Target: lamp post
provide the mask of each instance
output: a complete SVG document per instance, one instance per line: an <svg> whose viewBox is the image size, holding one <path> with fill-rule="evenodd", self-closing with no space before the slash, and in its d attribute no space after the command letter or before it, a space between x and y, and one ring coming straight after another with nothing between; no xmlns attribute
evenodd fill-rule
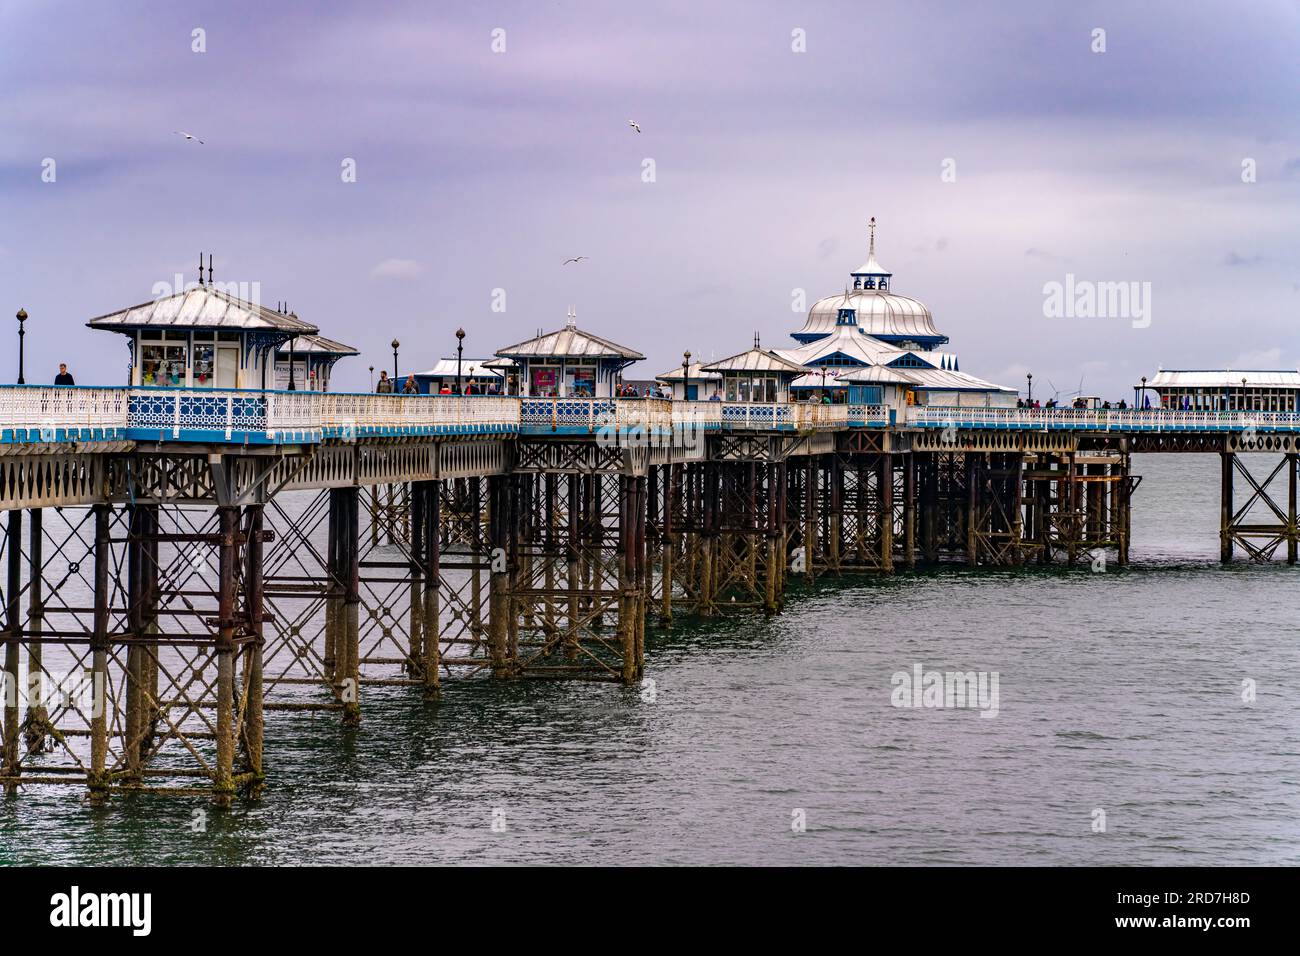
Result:
<svg viewBox="0 0 1300 956"><path fill-rule="evenodd" d="M688 381L691 352L687 349L683 354L682 368L683 372L682 381L682 396L683 400L688 400Z"/></svg>
<svg viewBox="0 0 1300 956"><path fill-rule="evenodd" d="M373 393L374 389L374 378L375 366L369 366L370 380L370 389Z"/></svg>
<svg viewBox="0 0 1300 956"><path fill-rule="evenodd" d="M400 346L400 343L396 338L392 340L391 344L394 359L393 374L394 383L396 383L398 376L398 350ZM394 384L394 389L396 389L396 384Z"/></svg>
<svg viewBox="0 0 1300 956"><path fill-rule="evenodd" d="M1246 398L1247 380L1244 376L1242 379L1242 396L1240 404L1240 410L1246 410Z"/></svg>
<svg viewBox="0 0 1300 956"><path fill-rule="evenodd" d="M287 389L291 391L296 390L294 365L295 359L295 354L294 345L296 340L296 336L290 339L289 343L290 347L289 352L289 376Z"/></svg>
<svg viewBox="0 0 1300 956"><path fill-rule="evenodd" d="M21 385L25 384L24 369L24 337L25 333L24 324L28 317L25 309L20 308L16 315L18 323L19 358L17 384Z"/></svg>
<svg viewBox="0 0 1300 956"><path fill-rule="evenodd" d="M1032 373L1027 373L1027 399L1026 403L1027 407L1032 407Z"/></svg>
<svg viewBox="0 0 1300 956"><path fill-rule="evenodd" d="M466 333L463 328L458 328L455 334L458 342L457 347L457 381L456 394L459 395L463 394L462 385L462 369L463 341Z"/></svg>
<svg viewBox="0 0 1300 956"><path fill-rule="evenodd" d="M1135 408L1140 409L1142 408L1146 398L1145 394L1147 377L1142 375L1141 380L1141 397L1135 401Z"/></svg>

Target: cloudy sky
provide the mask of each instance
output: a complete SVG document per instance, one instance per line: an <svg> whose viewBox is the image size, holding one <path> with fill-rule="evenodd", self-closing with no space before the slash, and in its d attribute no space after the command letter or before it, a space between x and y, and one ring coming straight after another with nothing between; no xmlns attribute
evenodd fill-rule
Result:
<svg viewBox="0 0 1300 956"><path fill-rule="evenodd" d="M794 289L812 300L842 289L848 272L865 258L867 218L878 217L878 258L895 273L894 289L926 302L968 372L1018 387L1032 370L1036 385L1118 397L1156 367L1292 367L1300 360L1295 328L1300 299L1300 3L788 2L504 3L0 2L0 316L28 309L28 380L47 378L66 359L82 383L122 381L128 352L118 339L83 328L87 318L146 300L179 271L192 280L199 250L215 252L216 279L250 283L364 354L337 367L335 388L366 387L368 365L391 365L390 339L399 338L404 371L453 353L458 324L475 358L562 322L572 305L582 326L648 354L629 374L645 378L679 363L682 350L721 357L746 348L757 330L766 346L792 345ZM1043 286L1072 274L1079 281L1151 283L1150 325L1121 318L1045 318ZM11 380L15 322L1 319L0 352ZM505 289L505 312L492 311L495 289ZM192 51L200 28L207 52Z"/></svg>

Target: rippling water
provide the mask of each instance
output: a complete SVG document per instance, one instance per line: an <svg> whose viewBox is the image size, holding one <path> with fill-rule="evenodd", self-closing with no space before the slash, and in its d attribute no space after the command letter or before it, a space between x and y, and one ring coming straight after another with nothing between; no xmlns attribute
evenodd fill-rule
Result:
<svg viewBox="0 0 1300 956"><path fill-rule="evenodd" d="M1131 569L1007 572L954 570L793 590L780 617L688 626L649 638L647 676L656 682L653 702L636 689L555 683L448 682L436 707L404 687L366 688L363 728L345 733L334 716L270 714L264 800L208 815L206 833L190 832L197 802L129 797L93 810L67 790L34 788L0 804L0 862L290 864L482 862L576 863L1199 864L1300 863L1300 763L1297 759L1300 665L1294 604L1300 569L1217 564L1218 456L1142 456ZM891 676L920 662L928 669L999 672L999 714L990 720L975 710L904 709L891 706ZM1241 700L1245 678L1258 682L1254 704ZM1106 833L1092 832L1097 809L1105 812ZM805 832L791 827L797 810L804 811Z"/></svg>

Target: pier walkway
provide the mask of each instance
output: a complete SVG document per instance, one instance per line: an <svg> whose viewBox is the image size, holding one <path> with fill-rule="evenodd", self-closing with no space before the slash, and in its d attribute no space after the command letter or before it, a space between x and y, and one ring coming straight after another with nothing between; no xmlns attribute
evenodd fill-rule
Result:
<svg viewBox="0 0 1300 956"><path fill-rule="evenodd" d="M537 398L207 389L203 388L0 386L0 444L121 441L210 443L215 445L316 444L326 441L402 437L634 434L665 437L678 430L781 432L895 428L1052 432L1219 434L1236 432L1289 433L1300 431L1300 414L1284 412L993 408L842 404L681 401L653 398Z"/></svg>

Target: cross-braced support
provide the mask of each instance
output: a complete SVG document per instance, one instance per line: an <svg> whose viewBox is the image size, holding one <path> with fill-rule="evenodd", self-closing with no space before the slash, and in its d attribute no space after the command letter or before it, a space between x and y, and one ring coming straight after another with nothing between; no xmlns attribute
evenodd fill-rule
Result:
<svg viewBox="0 0 1300 956"><path fill-rule="evenodd" d="M4 759L0 777L9 793L24 784L79 783L87 787L92 803L104 803L115 793L134 791L208 795L224 805L237 793L256 795L262 781L260 553L263 539L259 506L206 508L166 506L139 500L122 507L104 504L32 515L24 560L21 510L9 511L6 520ZM26 590L27 617L21 610Z"/></svg>
<svg viewBox="0 0 1300 956"><path fill-rule="evenodd" d="M493 522L494 547L502 549L493 619L500 623L498 676L561 677L632 682L639 679L644 665L645 622L650 590L648 518L651 505L647 477L607 472L572 472L557 474L522 473L502 478L498 497L501 519Z"/></svg>
<svg viewBox="0 0 1300 956"><path fill-rule="evenodd" d="M1295 565L1300 537L1297 528L1297 460L1300 456L1294 453L1285 453L1262 480L1248 467L1248 461L1259 461L1259 456L1248 459L1235 452L1226 450L1221 452L1221 481L1220 557L1222 562L1231 563L1236 545L1254 562L1270 562L1282 545L1286 544L1286 562ZM1234 476L1240 476L1247 494L1239 508L1234 505ZM1286 503L1277 501L1272 490L1275 481L1286 484Z"/></svg>

